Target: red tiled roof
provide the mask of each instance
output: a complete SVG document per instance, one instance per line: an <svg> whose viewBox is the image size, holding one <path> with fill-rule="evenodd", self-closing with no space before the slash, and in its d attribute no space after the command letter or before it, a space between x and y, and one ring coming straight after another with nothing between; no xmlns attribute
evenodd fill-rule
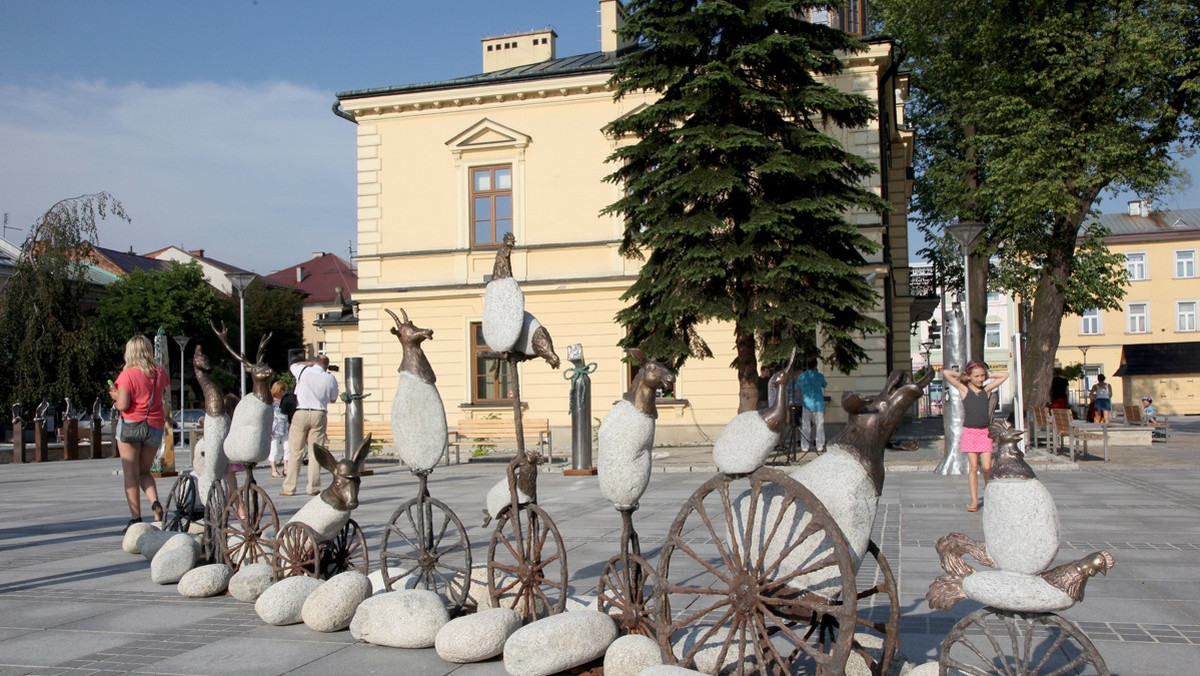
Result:
<svg viewBox="0 0 1200 676"><path fill-rule="evenodd" d="M277 271L265 276L269 280L305 291L309 295L304 299L305 304L329 304L335 302L338 286L342 289L344 301L349 302L353 294L357 289L357 271L350 263L331 253L320 253L299 264Z"/></svg>

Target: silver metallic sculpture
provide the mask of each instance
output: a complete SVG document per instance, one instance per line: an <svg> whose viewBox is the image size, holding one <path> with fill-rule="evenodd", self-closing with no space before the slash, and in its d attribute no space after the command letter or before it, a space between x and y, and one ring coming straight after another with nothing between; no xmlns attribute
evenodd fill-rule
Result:
<svg viewBox="0 0 1200 676"><path fill-rule="evenodd" d="M944 383L942 392L945 448L945 456L934 471L941 475L961 475L967 473L968 461L961 449L961 439L965 413L962 399L953 390L949 383ZM943 344L944 348L943 365L956 371L961 371L967 362L967 348L965 334L965 321L960 303L952 304L952 310L949 316L944 318Z"/></svg>

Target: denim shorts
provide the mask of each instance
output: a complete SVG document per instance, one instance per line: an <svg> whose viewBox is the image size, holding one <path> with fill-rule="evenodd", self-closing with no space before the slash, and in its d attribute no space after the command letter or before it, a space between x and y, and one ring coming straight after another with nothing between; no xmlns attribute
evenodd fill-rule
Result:
<svg viewBox="0 0 1200 676"><path fill-rule="evenodd" d="M160 447L162 444L165 430L150 427L150 433L149 437L143 444L143 446ZM120 440L121 429L125 421L123 418L118 418L117 426L115 432L116 438Z"/></svg>

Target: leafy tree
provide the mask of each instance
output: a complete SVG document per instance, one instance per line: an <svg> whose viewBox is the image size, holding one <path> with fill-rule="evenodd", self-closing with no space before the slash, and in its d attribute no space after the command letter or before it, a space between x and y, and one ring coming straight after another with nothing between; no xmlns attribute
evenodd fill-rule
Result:
<svg viewBox="0 0 1200 676"><path fill-rule="evenodd" d="M286 373L288 349L303 346L302 303L301 292L293 288L269 285L261 278L257 278L247 287L245 308L247 338L246 343L247 357L252 360L256 359L258 342L261 336L271 331L272 337L266 355L267 363L278 373Z"/></svg>
<svg viewBox="0 0 1200 676"><path fill-rule="evenodd" d="M94 397L104 392L107 374L100 366L102 354L92 337L84 314L95 294L87 279L87 257L97 239L97 222L112 216L129 222L122 205L110 194L101 192L64 199L51 207L33 224L11 278L0 293L0 359L5 377L0 379L0 396L5 401L24 404L27 411L43 399L58 407L67 396L81 406L88 406Z"/></svg>
<svg viewBox="0 0 1200 676"><path fill-rule="evenodd" d="M937 242L945 225L958 220L983 222L987 228L971 253L972 355L981 354L989 257L1000 260L993 287L1017 292L1034 303L1023 370L1025 400L1042 401L1049 388L1063 314L1114 307L1123 294L1121 260L1103 247L1103 229L1081 230L1105 188L1130 189L1153 199L1176 186L1182 172L1173 155L1198 140L1197 108L1200 103L1200 16L1195 3L1178 0L1095 0L1087 2L968 0L879 0L872 4L883 30L903 43L911 59L910 117L918 130L914 208L923 215L922 229L936 242L929 252L940 271L953 272L953 249Z"/></svg>
<svg viewBox="0 0 1200 676"><path fill-rule="evenodd" d="M606 179L624 186L625 196L604 210L627 218L620 253L635 259L650 251L639 277L622 298L633 302L616 316L630 331L622 343L674 361L713 356L697 329L711 319L733 323L741 411L756 406L757 350L765 348L764 361L777 363L794 344L804 353L815 354L818 324L834 365L848 371L866 356L855 338L886 328L864 313L876 304L875 294L859 272L863 254L877 249L846 216L855 210L883 212L888 205L859 184L877 168L843 148L827 131L864 126L877 112L867 97L843 93L825 82L843 69L839 54L863 50L863 44L845 32L796 18L803 9L827 4L794 0L632 0L623 36L641 41L643 48L623 56L612 77L616 98L646 90L661 97L647 107L610 123L605 130L615 138L632 137L638 140L615 151L608 159L620 167Z"/></svg>

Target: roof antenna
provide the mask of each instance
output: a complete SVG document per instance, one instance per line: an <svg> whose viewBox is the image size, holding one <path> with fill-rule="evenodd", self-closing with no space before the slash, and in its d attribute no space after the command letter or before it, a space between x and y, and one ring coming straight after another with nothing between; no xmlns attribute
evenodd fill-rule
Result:
<svg viewBox="0 0 1200 676"><path fill-rule="evenodd" d="M355 254L353 246L353 240L348 240L348 245L347 247L349 256L352 260Z"/></svg>
<svg viewBox="0 0 1200 676"><path fill-rule="evenodd" d="M8 225L9 219L9 213L5 212L3 215L3 235L5 239L8 239L7 234L9 229L19 232L23 229L18 227Z"/></svg>

